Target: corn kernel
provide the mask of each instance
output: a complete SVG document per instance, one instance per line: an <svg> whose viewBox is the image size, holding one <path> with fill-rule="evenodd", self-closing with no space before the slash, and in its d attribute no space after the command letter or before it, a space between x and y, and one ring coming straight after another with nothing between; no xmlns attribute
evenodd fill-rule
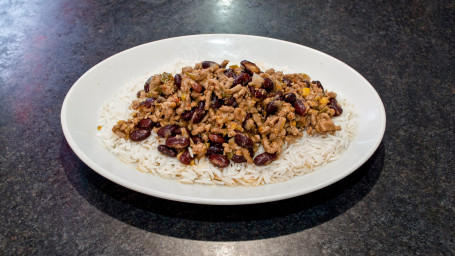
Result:
<svg viewBox="0 0 455 256"><path fill-rule="evenodd" d="M309 95L311 91L310 92L310 88L303 88L302 95L306 97L307 96Z"/></svg>
<svg viewBox="0 0 455 256"><path fill-rule="evenodd" d="M326 105L329 101L327 97L321 97L323 98L319 99L319 104L322 105Z"/></svg>

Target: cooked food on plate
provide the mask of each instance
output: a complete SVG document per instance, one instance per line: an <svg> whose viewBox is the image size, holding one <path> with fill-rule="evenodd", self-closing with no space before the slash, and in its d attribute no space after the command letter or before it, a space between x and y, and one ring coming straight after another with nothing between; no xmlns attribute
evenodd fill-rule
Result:
<svg viewBox="0 0 455 256"><path fill-rule="evenodd" d="M175 73L171 70L150 76L140 88L134 85L117 95L101 109L101 139L108 148L124 161L137 163L138 170L155 173L165 177L178 179L186 183L259 185L283 181L310 171L315 167L326 163L339 157L354 137L356 126L355 115L350 105L337 98L337 93L327 90L320 81L313 80L305 73L286 73L270 68L264 69L249 60L243 60L237 65L225 60L219 63L212 61L203 61L190 66L186 65Z"/></svg>

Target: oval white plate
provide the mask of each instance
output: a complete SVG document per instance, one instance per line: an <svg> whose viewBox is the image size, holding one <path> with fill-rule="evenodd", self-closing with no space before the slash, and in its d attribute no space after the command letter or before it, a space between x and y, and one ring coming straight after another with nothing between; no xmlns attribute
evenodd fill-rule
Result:
<svg viewBox="0 0 455 256"><path fill-rule="evenodd" d="M386 117L384 107L380 98L369 82L353 69L342 62L326 54L304 46L284 41L262 37L242 35L213 34L188 36L167 39L144 44L119 53L99 63L84 74L70 89L63 103L61 114L62 127L68 143L80 159L99 174L116 183L142 193L166 199L192 203L226 205L259 203L284 199L302 195L325 187L347 176L368 160L380 144L385 130ZM360 121L356 137L342 157L320 169L287 182L255 187L234 187L182 184L174 180L169 180L136 170L133 165L121 162L97 141L98 112L103 104L129 82L163 66L167 61L179 59L199 61L228 59L235 63L243 59L271 64L277 67L288 67L295 71L307 73L315 80L319 80L325 85L330 85L331 90L342 93L357 109Z"/></svg>

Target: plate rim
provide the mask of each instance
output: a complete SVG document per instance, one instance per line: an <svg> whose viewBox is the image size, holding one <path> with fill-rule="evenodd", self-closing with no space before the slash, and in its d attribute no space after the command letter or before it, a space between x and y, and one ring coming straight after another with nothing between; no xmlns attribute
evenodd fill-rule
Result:
<svg viewBox="0 0 455 256"><path fill-rule="evenodd" d="M63 102L60 115L62 129L66 140L73 151L82 161L94 171L109 180L119 185L140 193L169 200L187 203L214 205L238 205L262 203L271 202L295 197L310 193L331 185L351 174L371 158L378 148L384 136L386 125L386 114L384 105L378 93L372 85L357 71L350 66L335 57L310 47L300 44L280 39L253 35L239 34L197 34L166 38L141 44L121 51L112 55L96 64L89 69L73 83L66 95ZM375 97L379 112L381 124L378 135L372 146L362 159L343 172L333 176L325 182L316 185L310 188L266 197L243 198L239 199L221 199L199 198L177 195L157 190L145 189L141 186L112 174L106 169L99 165L80 149L71 134L67 122L67 116L66 114L69 100L76 89L78 83L99 66L116 56L123 54L136 48L143 47L147 45L169 40L182 40L199 37L206 37L255 38L261 40L269 40L291 45L323 55L332 59L355 73L363 80L362 82L369 86ZM183 184L188 186L201 185L199 184ZM264 186L271 186L274 184L261 185Z"/></svg>

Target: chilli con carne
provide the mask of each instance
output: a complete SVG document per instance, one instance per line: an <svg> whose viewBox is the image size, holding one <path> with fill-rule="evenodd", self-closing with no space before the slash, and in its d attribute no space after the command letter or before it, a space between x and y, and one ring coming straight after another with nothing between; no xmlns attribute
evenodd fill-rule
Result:
<svg viewBox="0 0 455 256"><path fill-rule="evenodd" d="M336 100L336 93L325 90L319 81L312 81L308 75L302 73L288 74L270 69L263 72L252 62L245 60L241 62L240 66L234 65L227 67L229 61L225 60L220 64L210 61L199 62L193 67L184 67L179 74L164 73L151 76L146 82L143 90L137 91L137 99L132 102L133 114L129 120L120 120L112 129L119 137L133 141L141 141L149 137L152 131L165 140L165 144L157 146L161 154L171 157L177 157L180 162L187 165L194 164L194 158L207 157L212 164L221 168L228 166L230 162L254 164L258 166L267 165L278 158L282 152L285 142L291 143L306 132L310 135L333 133L342 129L333 123L332 118L341 114L343 110ZM261 145L264 150L262 154L256 154Z"/></svg>

